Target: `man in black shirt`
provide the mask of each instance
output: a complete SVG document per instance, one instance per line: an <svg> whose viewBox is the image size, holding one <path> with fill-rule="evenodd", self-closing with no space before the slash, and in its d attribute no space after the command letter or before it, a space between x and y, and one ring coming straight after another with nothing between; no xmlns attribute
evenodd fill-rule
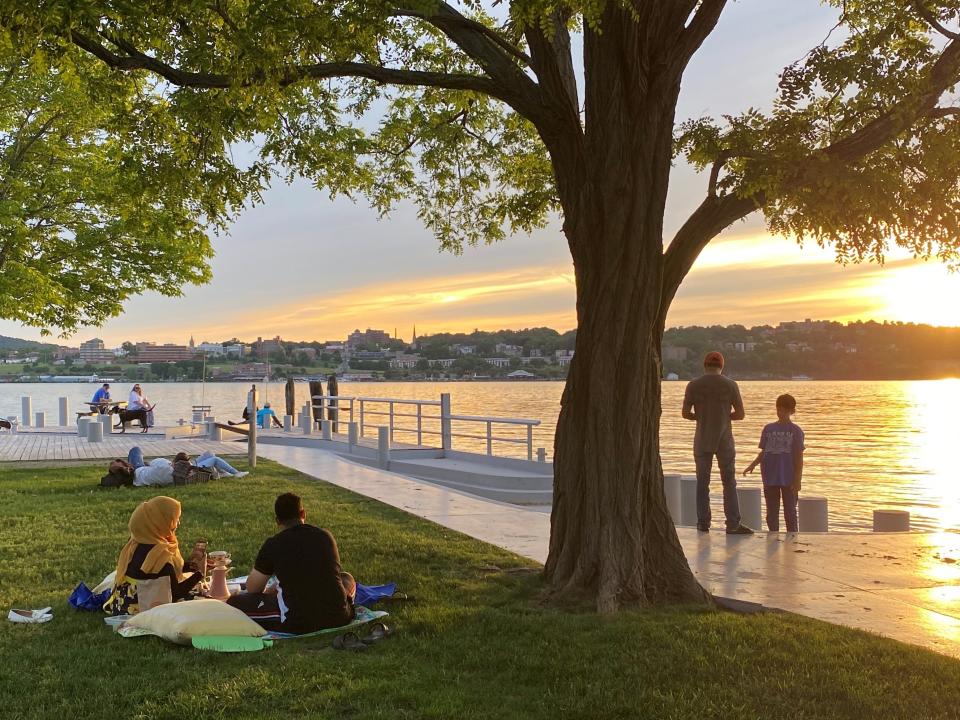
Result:
<svg viewBox="0 0 960 720"><path fill-rule="evenodd" d="M266 540L260 549L246 583L246 592L229 598L228 603L241 610L266 629L299 634L348 624L354 617L353 598L357 589L354 579L349 573L342 572L336 541L329 531L305 523L305 514L300 497L292 493L284 493L275 500L275 515L280 531ZM267 589L268 581L273 574L277 577L278 584Z"/></svg>

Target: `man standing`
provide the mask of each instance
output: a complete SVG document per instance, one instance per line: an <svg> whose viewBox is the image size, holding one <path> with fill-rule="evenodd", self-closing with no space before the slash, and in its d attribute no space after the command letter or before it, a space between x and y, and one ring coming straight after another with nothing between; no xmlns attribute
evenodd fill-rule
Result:
<svg viewBox="0 0 960 720"><path fill-rule="evenodd" d="M696 422L694 449L697 483L697 530L709 532L711 517L709 487L714 455L717 459L723 487L723 499L727 534L745 535L754 533L751 529L742 525L736 488L735 459L736 454L731 421L743 419L745 415L740 392L736 382L722 375L724 359L721 353L712 350L704 357L704 374L687 385L682 408L682 417Z"/></svg>
<svg viewBox="0 0 960 720"><path fill-rule="evenodd" d="M267 630L299 634L348 624L354 617L353 599L356 591L356 584L351 574L342 572L336 541L329 531L305 523L305 514L300 497L292 493L285 493L276 498L274 510L280 531L262 544L246 583L246 592L229 598L228 603L242 611ZM271 576L276 576L278 583L268 589L267 585Z"/></svg>

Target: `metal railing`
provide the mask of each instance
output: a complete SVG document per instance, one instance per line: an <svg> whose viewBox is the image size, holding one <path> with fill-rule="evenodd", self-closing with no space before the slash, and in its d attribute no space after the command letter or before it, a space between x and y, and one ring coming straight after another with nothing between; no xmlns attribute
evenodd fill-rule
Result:
<svg viewBox="0 0 960 720"><path fill-rule="evenodd" d="M440 439L439 448L452 451L454 438L479 440L485 442L487 456L493 456L496 442L526 446L527 459L532 460L534 456L533 439L533 428L540 425L540 420L466 415L455 415L450 411L450 395L444 392L439 400L414 400L395 398L340 396L312 396L313 408L322 408L327 418L331 409L338 412L338 421L342 421L339 413L344 410L349 414L349 422L354 422L356 408L359 436L364 437L367 430L380 426L388 426L391 445L398 435L416 438L416 445L424 447L424 437ZM454 432L454 422L480 424L486 427L482 435L474 432ZM495 432L498 426L525 427L524 437L511 437ZM439 408L438 412L426 410L430 408Z"/></svg>

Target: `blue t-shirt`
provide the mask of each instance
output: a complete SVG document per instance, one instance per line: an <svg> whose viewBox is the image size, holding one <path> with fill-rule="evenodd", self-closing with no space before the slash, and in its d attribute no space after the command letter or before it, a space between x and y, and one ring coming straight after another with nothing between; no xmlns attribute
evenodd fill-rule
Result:
<svg viewBox="0 0 960 720"><path fill-rule="evenodd" d="M766 425L762 431L759 447L764 451L761 460L761 472L763 484L769 486L790 486L794 480L796 459L800 452L805 448L804 441L804 434L801 428L792 422L785 423L775 422Z"/></svg>
<svg viewBox="0 0 960 720"><path fill-rule="evenodd" d="M264 408L257 411L256 420L257 418L257 426L265 428L269 428L271 422L268 418L272 416L276 418L276 416L272 408Z"/></svg>
<svg viewBox="0 0 960 720"><path fill-rule="evenodd" d="M101 387L95 393L92 400L93 403L98 403L105 400L110 400L110 391Z"/></svg>

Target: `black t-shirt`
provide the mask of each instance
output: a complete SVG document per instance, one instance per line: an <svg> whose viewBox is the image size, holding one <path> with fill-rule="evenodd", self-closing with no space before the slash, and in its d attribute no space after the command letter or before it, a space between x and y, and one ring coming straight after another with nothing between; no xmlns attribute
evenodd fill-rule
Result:
<svg viewBox="0 0 960 720"><path fill-rule="evenodd" d="M265 541L254 563L254 568L260 573L277 576L283 604L287 609L283 627L293 632L310 632L318 629L345 625L353 619L353 606L342 584L340 559L335 539L329 531L307 524L298 524L283 530Z"/></svg>

